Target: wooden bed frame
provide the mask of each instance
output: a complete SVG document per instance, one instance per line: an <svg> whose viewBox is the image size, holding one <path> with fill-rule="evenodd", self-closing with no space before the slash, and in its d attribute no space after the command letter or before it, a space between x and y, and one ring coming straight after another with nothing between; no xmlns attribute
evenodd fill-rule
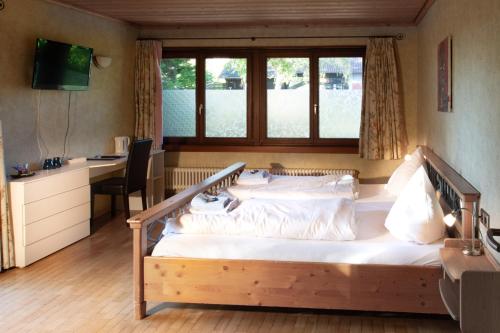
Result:
<svg viewBox="0 0 500 333"><path fill-rule="evenodd" d="M161 237L164 217L173 217L183 213L194 196L203 191L216 191L233 183L245 167L245 163L236 163L202 182L129 219L128 223L133 231L133 274L135 319L142 319L146 314L146 301L280 307L311 308L442 314L447 314L439 293L438 281L442 274L441 268L433 266L353 264L248 260L203 259L154 257L150 256L151 250ZM427 171L436 189L440 190L442 204L446 211L458 205L471 208L474 202L478 205L479 193L463 178L428 148L422 146L426 159ZM467 237L471 221L464 214L463 225L457 228L458 236L462 233Z"/></svg>

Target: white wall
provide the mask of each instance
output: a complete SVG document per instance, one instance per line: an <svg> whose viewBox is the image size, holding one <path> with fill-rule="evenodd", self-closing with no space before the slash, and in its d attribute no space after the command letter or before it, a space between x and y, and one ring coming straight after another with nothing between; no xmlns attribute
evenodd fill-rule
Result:
<svg viewBox="0 0 500 333"><path fill-rule="evenodd" d="M41 0L17 0L6 2L6 7L0 14L0 116L3 124L6 162L7 169L16 162L39 162L39 154L36 137L35 116L38 92L41 98L40 111L41 116L40 131L49 151L49 156L62 156L66 126L69 92L61 91L41 91L31 89L32 72L36 38L40 37L94 48L94 53L113 57L113 64L107 69L99 70L92 66L89 91L72 92L72 102L69 138L69 156L84 156L104 152L113 152L113 137L117 135L133 135L135 114L134 107L134 75L135 41L139 31L127 24L95 16Z"/></svg>
<svg viewBox="0 0 500 333"><path fill-rule="evenodd" d="M438 0L432 7L418 28L418 141L431 147L481 192L481 206L490 213L492 226L500 228L500 146L500 1L496 0ZM453 113L442 113L437 111L437 45L448 35L452 36L453 43L452 66Z"/></svg>

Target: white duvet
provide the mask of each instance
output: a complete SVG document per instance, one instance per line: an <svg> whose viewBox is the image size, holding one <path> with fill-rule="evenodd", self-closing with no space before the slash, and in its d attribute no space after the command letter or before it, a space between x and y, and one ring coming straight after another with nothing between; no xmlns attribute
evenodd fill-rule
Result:
<svg viewBox="0 0 500 333"><path fill-rule="evenodd" d="M273 175L268 184L252 185L238 185L232 186L227 189L229 193L241 200L245 200L253 198L266 199L328 199L343 197L348 198L356 198L358 190L358 181L351 176L347 175L343 176L336 175L318 176L277 176Z"/></svg>
<svg viewBox="0 0 500 333"><path fill-rule="evenodd" d="M430 244L422 245L397 239L385 228L384 223L389 212L396 198L384 189L384 185L360 185L360 197L356 202L356 241L328 241L261 238L242 236L206 234L169 234L162 238L153 251L152 256L197 258L210 259L257 260L362 264L409 265L429 265L440 266L439 249L443 247L443 240Z"/></svg>
<svg viewBox="0 0 500 333"><path fill-rule="evenodd" d="M333 199L297 200L275 200L253 199L245 200L238 207L228 214L215 215L211 214L184 214L176 220L169 221L163 233L202 234L241 235L252 237L321 240L355 240L355 223L354 200L346 198L335 198Z"/></svg>

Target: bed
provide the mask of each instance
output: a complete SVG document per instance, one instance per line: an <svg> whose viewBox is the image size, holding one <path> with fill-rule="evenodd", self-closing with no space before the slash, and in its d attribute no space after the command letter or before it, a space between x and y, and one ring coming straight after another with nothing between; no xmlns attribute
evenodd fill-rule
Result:
<svg viewBox="0 0 500 333"><path fill-rule="evenodd" d="M233 184L245 167L245 163L236 163L202 182L131 218L128 222L133 231L133 257L135 318L140 319L146 315L146 301L191 303L358 310L443 314L447 313L439 294L438 281L442 274L439 262L438 251L443 245L442 240L426 245L416 245L394 239L383 227L383 221L395 199L386 193L382 185L361 185L356 210L361 228L356 240L334 242L279 239L262 239L240 236L178 234L162 236L163 226L160 221L183 214L192 198L197 194L206 191L215 191ZM461 177L434 153L424 147L427 172L435 188L441 192L441 203L445 210L453 209L457 206L470 206L479 200L479 194ZM449 233L456 237L462 237L462 230L469 230L471 221L464 216L460 224Z"/></svg>

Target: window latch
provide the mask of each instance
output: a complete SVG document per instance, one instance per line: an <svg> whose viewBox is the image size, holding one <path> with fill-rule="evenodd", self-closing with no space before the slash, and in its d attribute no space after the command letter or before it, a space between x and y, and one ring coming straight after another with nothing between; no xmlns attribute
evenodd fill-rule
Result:
<svg viewBox="0 0 500 333"><path fill-rule="evenodd" d="M313 106L314 115L317 116L318 106L319 105L315 104Z"/></svg>
<svg viewBox="0 0 500 333"><path fill-rule="evenodd" d="M198 110L199 115L201 116L202 115L203 105L204 104L200 104Z"/></svg>

